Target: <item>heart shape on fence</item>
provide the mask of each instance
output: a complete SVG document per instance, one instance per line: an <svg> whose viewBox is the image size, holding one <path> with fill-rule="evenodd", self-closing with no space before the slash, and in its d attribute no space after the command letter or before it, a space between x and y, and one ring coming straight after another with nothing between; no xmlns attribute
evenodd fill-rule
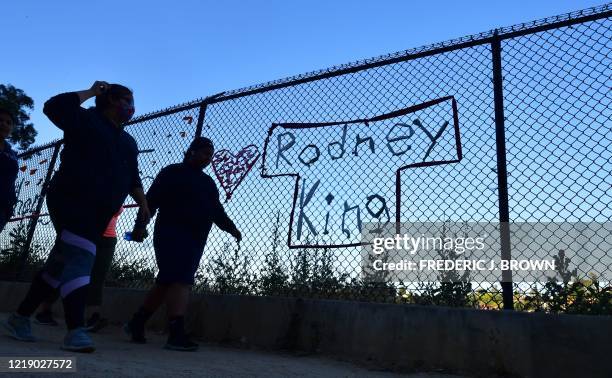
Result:
<svg viewBox="0 0 612 378"><path fill-rule="evenodd" d="M227 150L220 150L215 153L212 158L212 166L215 174L226 194L226 201L230 200L233 193L250 171L255 164L260 155L258 148L254 145L248 145L240 150L236 155Z"/></svg>

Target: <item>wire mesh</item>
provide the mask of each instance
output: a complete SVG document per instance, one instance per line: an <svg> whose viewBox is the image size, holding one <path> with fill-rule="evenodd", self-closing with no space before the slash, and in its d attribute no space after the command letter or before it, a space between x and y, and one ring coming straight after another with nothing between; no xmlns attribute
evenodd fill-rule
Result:
<svg viewBox="0 0 612 378"><path fill-rule="evenodd" d="M498 222L500 218L491 40L501 41L510 222L609 222L612 217L610 134L610 5L604 6L319 71L225 93L143 116L131 121L127 130L138 141L141 176L146 190L162 167L179 161L195 134L210 137L216 146L215 162L204 171L216 180L227 212L245 236L239 249L227 233L212 229L196 278L196 291L258 295L286 295L358 300L502 308L500 271L491 271L457 282L403 282L383 280L364 269L360 245L365 223L380 222ZM31 273L46 256L56 236L45 215L46 206L33 218L55 144L22 155L17 183L19 198L13 219L2 234L3 260L13 251L30 248L24 268ZM151 239L141 244L126 242L121 236L132 228L137 209L128 205L118 221L119 240L108 284L143 288L151 285L157 271ZM573 276L609 287L610 255L594 238L572 260L578 268ZM514 283L513 296L518 308L528 310L553 310L541 294L551 287L536 280ZM514 233L510 245L538 244L540 239L518 240ZM513 248L513 259L532 258ZM3 265L4 273L13 274L17 265ZM31 244L24 236L34 226ZM565 284L569 265L560 280ZM601 237L610 231L603 226ZM490 246L499 252L499 243Z"/></svg>

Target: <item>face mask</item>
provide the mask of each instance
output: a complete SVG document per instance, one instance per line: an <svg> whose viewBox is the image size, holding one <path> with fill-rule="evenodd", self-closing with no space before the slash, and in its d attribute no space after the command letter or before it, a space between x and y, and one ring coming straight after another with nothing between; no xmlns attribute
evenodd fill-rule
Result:
<svg viewBox="0 0 612 378"><path fill-rule="evenodd" d="M117 107L117 112L123 122L127 122L131 119L135 112L135 108L133 102L124 101L120 101Z"/></svg>

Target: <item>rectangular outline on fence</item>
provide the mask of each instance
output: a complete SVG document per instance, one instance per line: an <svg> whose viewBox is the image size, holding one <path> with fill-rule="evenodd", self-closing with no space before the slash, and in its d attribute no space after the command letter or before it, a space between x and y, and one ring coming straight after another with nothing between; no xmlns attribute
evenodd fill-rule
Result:
<svg viewBox="0 0 612 378"><path fill-rule="evenodd" d="M454 96L447 96L402 109L367 119L321 123L273 123L264 142L261 167L261 177L265 178L284 177L294 177L295 181L292 208L290 215L287 243L288 248L292 249L303 248L341 248L363 246L371 243L329 244L330 245L310 244L293 245L291 238L293 227L296 206L299 188L300 177L299 173L293 174L288 173L269 175L265 172L265 165L267 154L267 147L274 130L278 127L282 127L286 129L308 129L342 125L347 125L359 123L369 123L393 118L405 115L451 100L453 115L453 127L455 135L455 147L457 155L457 159L436 161L432 162L422 162L410 164L400 167L396 172L395 192L396 202L396 208L395 221L397 225L400 221L401 197L401 172L406 169L446 164L457 163L462 160L462 153L457 104Z"/></svg>

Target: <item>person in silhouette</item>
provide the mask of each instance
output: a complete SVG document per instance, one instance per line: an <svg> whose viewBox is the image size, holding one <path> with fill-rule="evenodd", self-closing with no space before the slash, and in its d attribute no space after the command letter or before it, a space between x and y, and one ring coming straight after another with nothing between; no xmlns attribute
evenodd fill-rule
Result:
<svg viewBox="0 0 612 378"><path fill-rule="evenodd" d="M144 221L148 219L149 211L139 175L137 158L138 149L135 141L122 127L134 115L134 103L132 91L122 85L96 81L90 89L57 95L45 103L43 112L64 134L64 147L62 151L60 167L50 182L46 198L49 214L57 233L57 239L43 267L33 280L28 292L16 311L2 324L14 338L24 341L36 341L31 332L30 317L41 303L59 289L64 307L65 319L68 330L62 345L62 349L78 352L91 352L96 349L84 326L84 315L88 286L96 252L96 241L103 233L112 217L120 208L130 193L140 207L139 213ZM95 107L84 109L80 104L95 96Z"/></svg>
<svg viewBox="0 0 612 378"><path fill-rule="evenodd" d="M141 343L146 342L144 329L146 321L165 301L168 309L169 336L164 348L183 351L195 350L199 347L185 335L184 318L187 308L189 294L212 224L216 224L220 229L229 233L240 243L242 236L232 220L227 215L219 199L219 192L212 178L201 170L211 163L214 147L210 138L198 137L193 140L185 155L183 162L167 166L160 171L147 193L147 198L152 214L159 210L155 225L153 241L157 265L159 270L155 285L148 293L143 304L124 327L134 342ZM147 218L138 215L131 238L136 241L142 241L146 235Z"/></svg>

